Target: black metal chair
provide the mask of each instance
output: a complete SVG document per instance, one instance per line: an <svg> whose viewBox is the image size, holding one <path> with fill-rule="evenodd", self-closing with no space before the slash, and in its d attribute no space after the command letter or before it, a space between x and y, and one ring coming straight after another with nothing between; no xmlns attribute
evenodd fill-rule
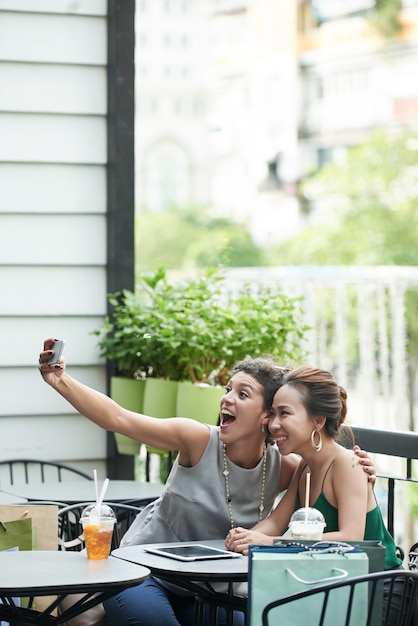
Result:
<svg viewBox="0 0 418 626"><path fill-rule="evenodd" d="M418 542L411 546L409 553L409 561L408 565L410 570L414 571L418 571Z"/></svg>
<svg viewBox="0 0 418 626"><path fill-rule="evenodd" d="M306 622L311 626L322 626L326 623L331 623L328 609L331 605L332 596L340 589L346 589L346 601L339 604L339 612L337 622L333 616L333 622L336 626L349 624L355 626L355 622L350 621L356 606L355 591L362 585L368 585L368 603L366 624L376 624L384 626L417 626L417 612L418 572L406 570L388 570L349 578L291 595L271 602L264 607L262 614L262 626L269 626L284 625L281 616L281 607L292 605L293 611L297 609L296 603L308 599L307 604L312 607L315 600L319 595L322 609L316 621L311 610ZM387 596L382 603L382 595L383 585ZM392 605L392 599L396 600Z"/></svg>
<svg viewBox="0 0 418 626"><path fill-rule="evenodd" d="M91 502L81 502L83 503L72 504L59 509L58 514L58 537L59 549L66 550L81 551L84 547L84 541L83 532L80 521L81 515L83 511ZM118 547L123 536L142 508L129 504L109 502L103 503L111 507L115 513L117 522L114 527L111 548L112 550Z"/></svg>
<svg viewBox="0 0 418 626"><path fill-rule="evenodd" d="M57 462L47 461L35 459L12 459L0 461L0 484L4 487L6 480L11 485L21 483L29 484L31 481L44 482L51 480L56 480L61 483L66 477L72 477L77 476L89 480L94 480L88 474L76 468Z"/></svg>

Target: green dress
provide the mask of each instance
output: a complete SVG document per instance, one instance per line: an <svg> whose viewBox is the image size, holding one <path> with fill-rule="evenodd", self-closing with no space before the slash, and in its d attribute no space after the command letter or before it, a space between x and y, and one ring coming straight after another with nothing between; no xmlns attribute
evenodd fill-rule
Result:
<svg viewBox="0 0 418 626"><path fill-rule="evenodd" d="M392 536L384 524L381 511L376 503L376 507L366 514L366 526L363 539L371 541L381 541L382 545L386 548L385 557L385 570L389 569L393 569L402 565L402 561L396 555L396 546ZM313 508L321 512L325 519L326 525L325 532L330 533L339 531L338 522L338 510L328 502L322 490L313 506ZM331 466L334 461L332 461L325 474L322 485L323 490L325 479ZM298 493L296 505L296 509L301 507L300 500Z"/></svg>
<svg viewBox="0 0 418 626"><path fill-rule="evenodd" d="M380 509L377 504L376 507L366 514L366 526L363 540L371 540L380 541L385 548L385 570L393 569L400 566L402 562L396 555L396 546L393 538L385 526ZM335 532L339 530L338 523L338 509L330 504L325 497L322 491L313 506L322 513L326 522L326 532ZM299 496L298 498L298 508L300 507Z"/></svg>

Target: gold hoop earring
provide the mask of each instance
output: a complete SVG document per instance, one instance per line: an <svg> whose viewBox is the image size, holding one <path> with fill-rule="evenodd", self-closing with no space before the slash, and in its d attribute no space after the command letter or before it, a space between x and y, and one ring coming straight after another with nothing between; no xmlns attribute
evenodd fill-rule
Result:
<svg viewBox="0 0 418 626"><path fill-rule="evenodd" d="M313 449L317 452L321 451L322 445L322 436L320 431L313 430L311 434L311 444ZM315 434L318 434L319 440L317 444L315 442Z"/></svg>

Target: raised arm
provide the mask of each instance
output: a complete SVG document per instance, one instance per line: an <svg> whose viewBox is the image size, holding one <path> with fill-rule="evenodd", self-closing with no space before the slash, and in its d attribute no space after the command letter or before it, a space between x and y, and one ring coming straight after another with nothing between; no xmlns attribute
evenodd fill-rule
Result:
<svg viewBox="0 0 418 626"><path fill-rule="evenodd" d="M51 349L54 339L47 339L44 343L44 350L40 353L39 362L39 369L44 380L72 405L79 413L106 430L120 433L142 442L148 445L168 450L178 450L180 454L179 462L183 465L188 466L197 464L209 438L209 431L207 427L197 421L184 418L175 418L163 420L126 410L104 394L93 389L81 383L69 375L65 369L65 363L63 359L57 364L49 366L46 362L51 355Z"/></svg>

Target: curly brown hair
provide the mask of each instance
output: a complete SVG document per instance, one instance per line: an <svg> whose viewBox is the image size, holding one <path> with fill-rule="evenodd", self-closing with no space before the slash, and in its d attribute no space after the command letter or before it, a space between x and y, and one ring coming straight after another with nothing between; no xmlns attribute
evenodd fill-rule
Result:
<svg viewBox="0 0 418 626"><path fill-rule="evenodd" d="M272 358L266 357L261 357L253 358L249 357L237 363L236 363L231 373L231 377L237 373L242 371L250 375L258 381L262 385L263 389L264 409L271 409L274 396L276 392L282 385L285 374L292 370L279 366Z"/></svg>

